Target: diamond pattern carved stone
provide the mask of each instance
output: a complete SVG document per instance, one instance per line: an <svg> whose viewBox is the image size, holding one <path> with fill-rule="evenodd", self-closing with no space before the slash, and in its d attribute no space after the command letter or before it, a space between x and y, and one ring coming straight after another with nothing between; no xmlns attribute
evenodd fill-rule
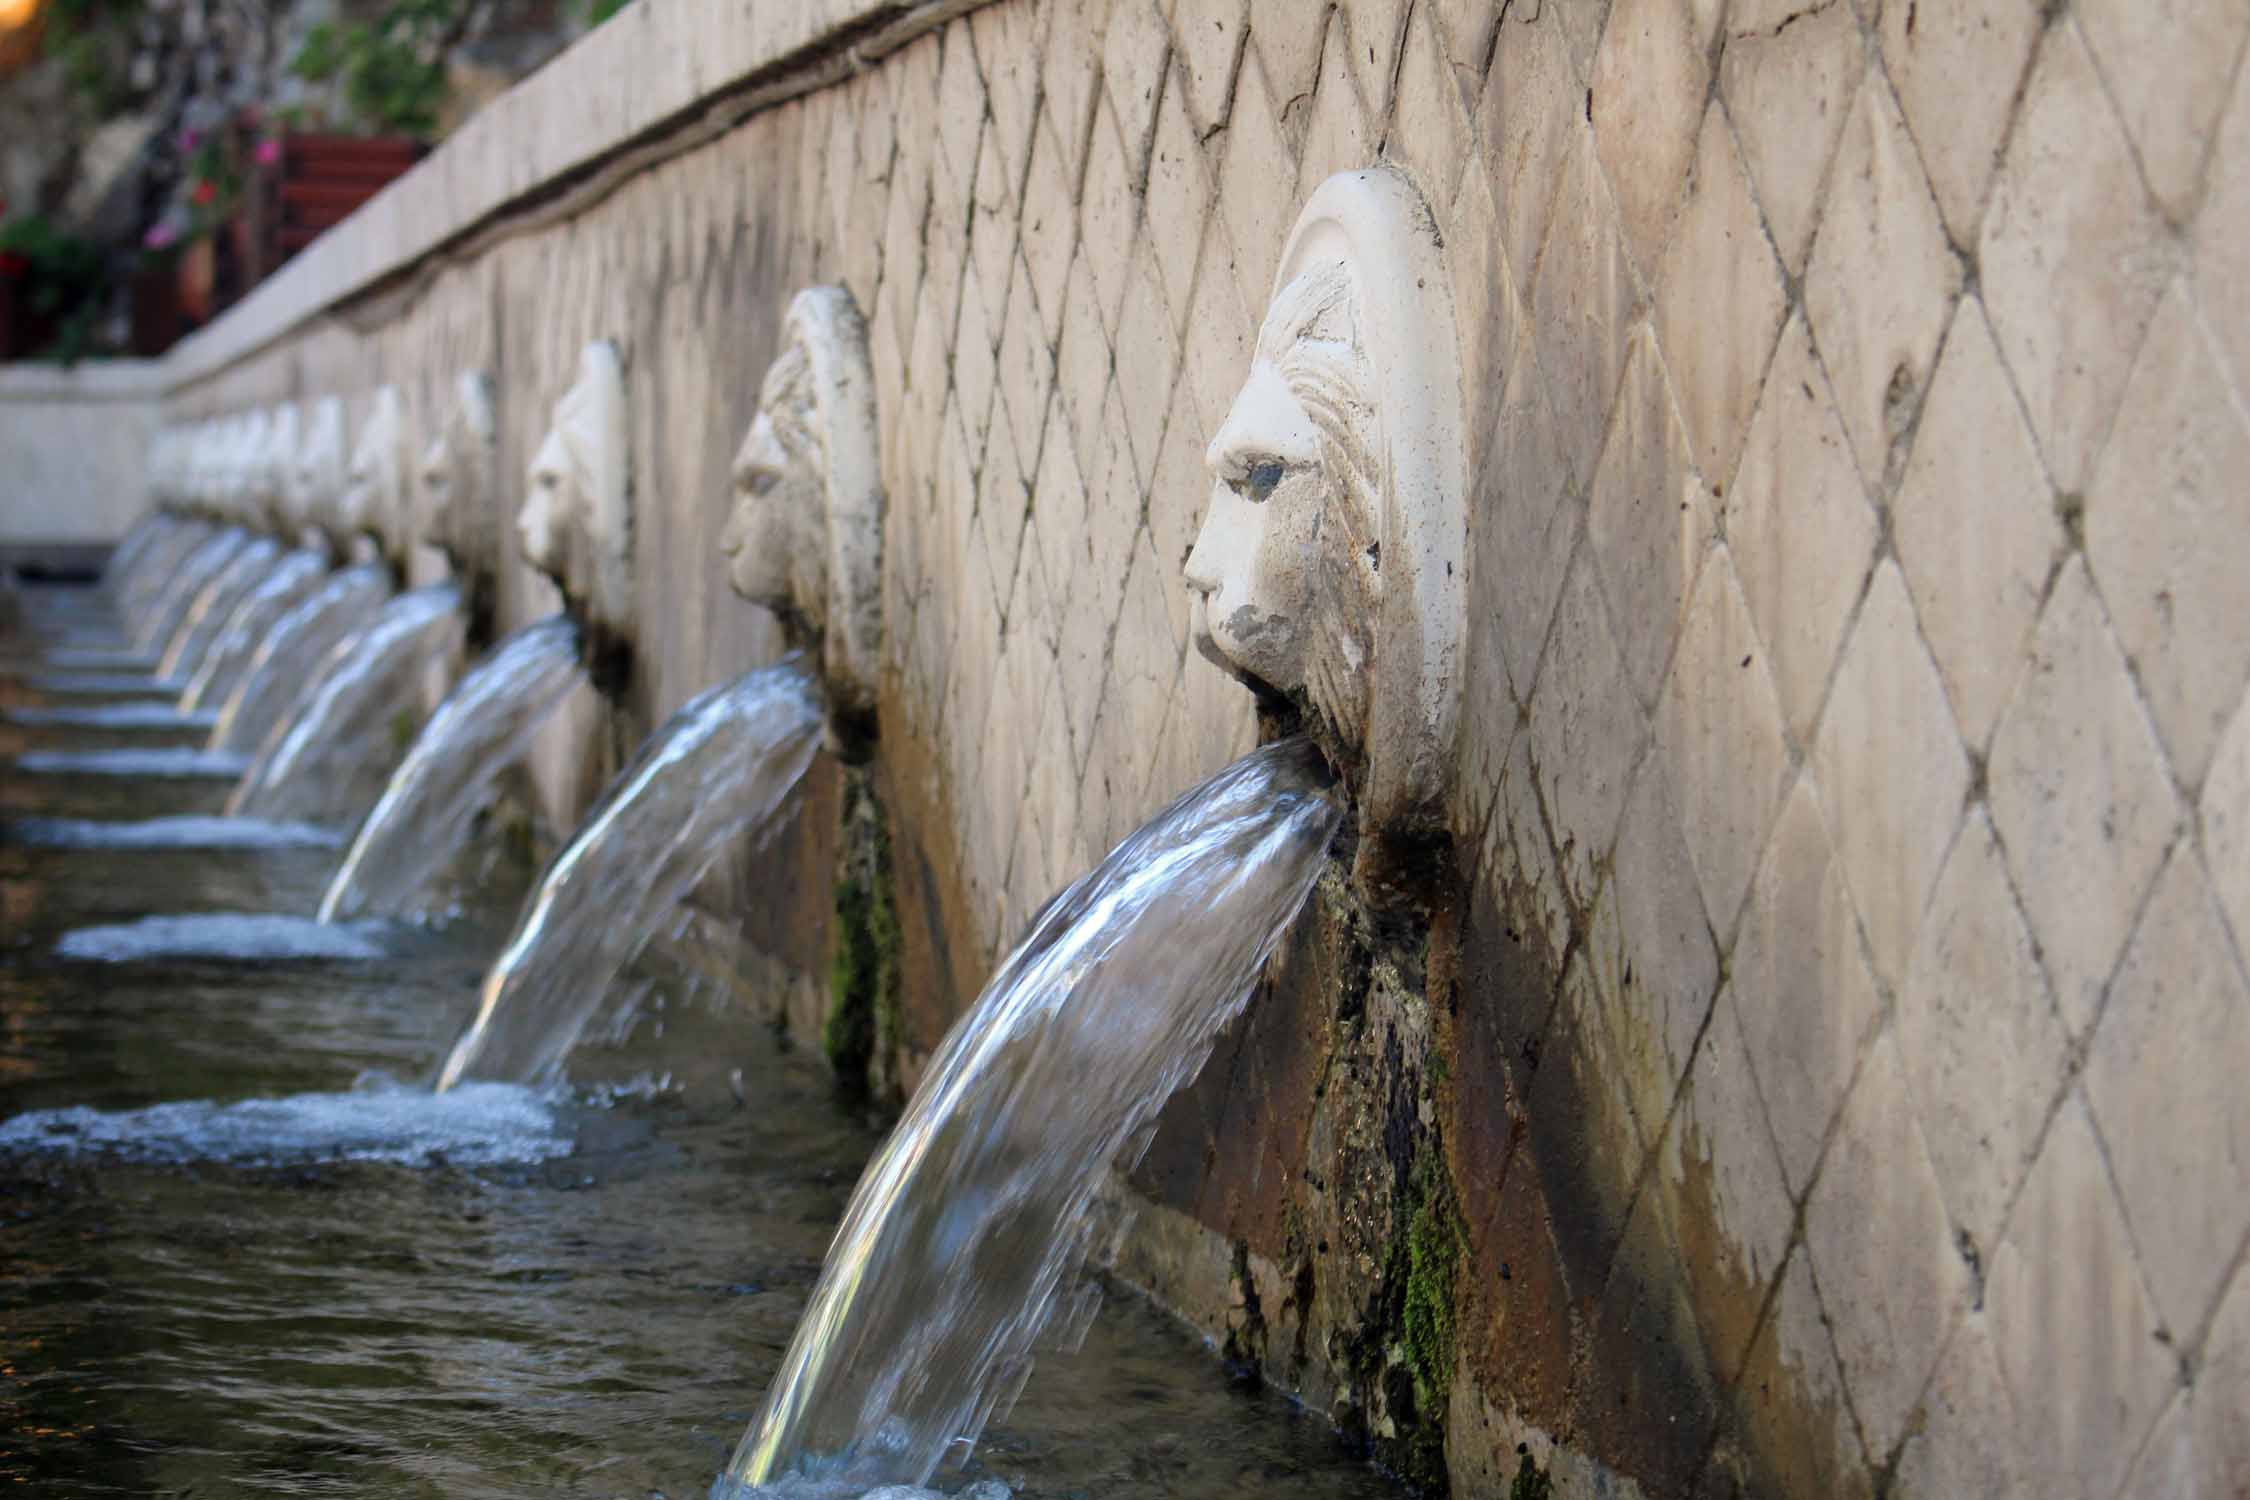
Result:
<svg viewBox="0 0 2250 1500"><path fill-rule="evenodd" d="M1472 433L1469 641L1454 821L1482 857L1470 892L1565 977L1556 988L1600 1089L1589 1162L1627 1232L1626 1275L1586 1291L1588 1328L1675 1341L1688 1396L1661 1472L1770 1493L2100 1496L2240 1487L2244 1293L2232 1082L2250 901L2250 647L2232 601L2243 377L2250 376L2250 14L2233 0L1550 0L1493 7L1462 0L995 0L628 181L617 194L445 272L371 336L335 322L195 379L181 401L212 410L322 380L446 380L467 354L507 375L503 435L549 399L585 339L621 335L661 378L635 384L639 525L676 589L645 635L654 710L770 643L767 622L734 620L704 533L733 442L698 413L743 411L739 366L768 358L769 298L840 279L868 311L887 490L885 752L924 781L899 809L944 857L958 976L973 977L1025 915L1118 835L1253 742L1250 697L1188 648L1192 609L1179 572L1209 496L1203 449L1240 387L1282 236L1311 182L1383 159L1419 183L1444 240ZM1565 1360L1456 1382L1455 1448L1492 1442L1465 1413L1509 1411L1528 1428ZM1589 1456L1528 1438L1560 1479L1634 1452L1632 1418L1556 1412ZM1628 1337L1601 1343L1591 1400L1643 1392ZM1209 1265L1244 1228L1217 1180L1196 1188ZM536 776L569 808L568 749L542 746ZM1460 1472L1512 1473L1513 1455L1477 1451ZM504 613L543 601L511 584Z"/></svg>
<svg viewBox="0 0 2250 1500"><path fill-rule="evenodd" d="M1817 219L1821 190L1855 92L1866 70L1858 23L1848 0L1829 0L1803 9L1792 8L1777 22L1767 15L1745 15L1738 6L1721 61L1722 89L1770 230L1785 266L1794 274L1802 271Z"/></svg>
<svg viewBox="0 0 2250 1500"><path fill-rule="evenodd" d="M1787 303L1778 265L1759 227L1754 204L1722 112L1707 110L1689 192L1656 281L1657 327L1700 469L1721 495L1732 479L1734 464Z"/></svg>
<svg viewBox="0 0 2250 1500"><path fill-rule="evenodd" d="M2087 492L2085 530L2091 565L2181 780L2197 785L2250 674L2250 612L2243 609L2242 560L2250 555L2250 493L2239 481L2250 469L2250 432L2183 281L2175 283L2151 325L2112 433Z"/></svg>
<svg viewBox="0 0 2250 1500"><path fill-rule="evenodd" d="M2198 1059L2250 1056L2250 991L2197 857L2183 844L2160 878L2122 967L2088 1055L2084 1089L2103 1130L2140 1259L2164 1323L2184 1339L2201 1326L2250 1227L2250 1196L2208 1190L2213 1181L2242 1182L2250 1173L2250 1097L2226 1071L2200 1065Z"/></svg>
<svg viewBox="0 0 2250 1500"><path fill-rule="evenodd" d="M1836 847L1862 920L1878 976L1894 987L1904 972L1932 885L1961 818L1970 771L1935 668L1920 644L1912 607L1895 562L1879 565L1838 672L1812 754Z"/></svg>
<svg viewBox="0 0 2250 1500"><path fill-rule="evenodd" d="M1958 1251L1915 1114L1903 1064L1891 1037L1884 1034L1871 1049L1806 1212L1806 1238L1861 1427L1871 1450L1888 1453L1901 1440L1956 1314L1968 1301L1971 1277Z"/></svg>
<svg viewBox="0 0 2250 1500"><path fill-rule="evenodd" d="M2016 104L2022 79L2042 30L2039 0L1951 0L1943 5L1917 0L1880 0L1879 28L1882 53L1955 244L1975 244L1993 171Z"/></svg>
<svg viewBox="0 0 2250 1500"><path fill-rule="evenodd" d="M2214 123L2228 98L2250 12L2228 0L2085 0L2077 12L2096 61L2117 103L2153 191L2174 219L2184 219L2195 204Z"/></svg>
<svg viewBox="0 0 2250 1500"><path fill-rule="evenodd" d="M1652 268L1661 252L1694 152L1709 77L1703 49L1697 42L1686 0L1615 0L1596 60L1592 81L1593 126L1600 158L1616 193L1630 255L1639 267Z"/></svg>
<svg viewBox="0 0 2250 1500"><path fill-rule="evenodd" d="M1745 443L1735 480L1724 504L1725 526L1792 733L1808 742L1878 535L1876 515L1865 499L1841 423L1801 319L1793 318L1785 328Z"/></svg>
<svg viewBox="0 0 2250 1500"><path fill-rule="evenodd" d="M2175 259L2077 29L2067 21L2053 28L2040 52L1984 221L1979 255L1985 299L2006 360L2055 483L2065 491L2080 492L2122 391L2129 366Z"/></svg>
<svg viewBox="0 0 2250 1500"><path fill-rule="evenodd" d="M2017 907L1989 820L1973 812L1956 842L1930 902L1930 911L1899 989L1898 1032L1927 1141L1953 1220L1976 1247L1995 1247L2007 1205L2019 1185L2064 1074L2067 1040L2053 1009L2032 937Z"/></svg>
<svg viewBox="0 0 2250 1500"><path fill-rule="evenodd" d="M2007 1238L1992 1259L1984 1297L2030 1472L2020 1477L2041 1493L2091 1497L2114 1495L2171 1385L2171 1355L2157 1339L2158 1321L2142 1284L2125 1226L2082 1095L2072 1092L2049 1125L2045 1145L2010 1218Z"/></svg>
<svg viewBox="0 0 2250 1500"><path fill-rule="evenodd" d="M1746 906L1733 946L1730 993L1749 1051L1791 1193L1801 1196L1809 1187L1831 1124L1842 1105L1859 1056L1881 1013L1882 999L1863 956L1856 921L1810 783L1799 780L1782 814Z"/></svg>
<svg viewBox="0 0 2250 1500"><path fill-rule="evenodd" d="M1781 717L1728 550L1722 545L1703 566L1683 630L1674 669L1657 711L1657 750L1680 792L1682 825L1715 930L1729 933L1772 819L1789 784L1790 769L1784 745Z"/></svg>
<svg viewBox="0 0 2250 1500"><path fill-rule="evenodd" d="M2089 1027L2141 900L2174 834L2178 804L2157 743L2082 562L2065 565L2034 639L2031 660L1995 736L1989 766L1990 806L2065 1019L2076 1034Z"/></svg>
<svg viewBox="0 0 2250 1500"><path fill-rule="evenodd" d="M1937 369L1899 490L1891 505L1894 540L1920 620L1938 663L1957 720L1970 747L1984 747L2019 671L2044 588L2066 540L2035 447L2007 379L1980 302L1972 298L1962 301Z"/></svg>
<svg viewBox="0 0 2250 1500"><path fill-rule="evenodd" d="M1806 283L1807 310L1862 472L1872 485L1885 479L1891 446L1905 433L1927 383L1962 277L1902 118L1880 78L1869 79L1848 117L1829 186L1829 200L1813 250Z"/></svg>

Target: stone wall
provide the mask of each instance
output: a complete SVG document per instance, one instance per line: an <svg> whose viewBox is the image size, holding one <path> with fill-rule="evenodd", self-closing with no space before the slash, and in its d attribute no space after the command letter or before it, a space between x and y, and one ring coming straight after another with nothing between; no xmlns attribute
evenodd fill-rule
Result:
<svg viewBox="0 0 2250 1500"><path fill-rule="evenodd" d="M181 365L180 414L402 384L425 421L454 370L481 365L499 382L503 473L520 473L585 340L615 338L627 356L642 622L626 701L547 737L539 777L559 823L665 709L779 650L773 623L729 594L716 545L737 445L793 290L840 280L869 314L888 490L886 672L873 785L889 811L907 987L899 1072L911 1073L1039 902L1160 805L1255 741L1248 697L1193 652L1181 570L1209 486L1201 456L1237 386L1296 205L1329 173L1387 159L1413 178L1444 235L1471 417L1470 636L1447 893L1422 921L1373 918L1334 880L1255 1008L1122 1191L1126 1272L1424 1479L1499 1494L1531 1463L1567 1493L1917 1495L2235 1493L2250 1472L2250 1290L2239 1271L2250 1221L2250 1003L2238 934L2250 934L2250 612L2242 608L2250 449L2238 373L2250 368L2250 89L2237 81L2250 9L2182 0L2155 20L2112 0L1514 0L1046 0L869 8L856 29L741 68L767 90L715 129L626 112L631 58L699 56L699 7L649 0L563 58L574 121L621 119L559 210L531 173L423 224L411 179L313 269L208 333ZM783 900L826 888L831 841L809 838ZM505 622L554 607L546 585L506 568ZM490 129L538 130L539 109L501 104ZM735 88L721 67L664 88ZM392 235L404 265L351 238Z"/></svg>
<svg viewBox="0 0 2250 1500"><path fill-rule="evenodd" d="M162 414L166 386L161 365L124 362L67 369L26 363L0 367L0 551L34 554L55 544L106 543L120 535L142 508L145 485L143 461Z"/></svg>

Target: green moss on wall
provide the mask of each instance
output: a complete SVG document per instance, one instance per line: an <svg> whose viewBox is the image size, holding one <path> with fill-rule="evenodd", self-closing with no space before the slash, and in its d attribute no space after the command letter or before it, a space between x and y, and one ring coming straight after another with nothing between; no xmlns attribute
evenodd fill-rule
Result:
<svg viewBox="0 0 2250 1500"><path fill-rule="evenodd" d="M894 901L888 832L881 808L864 771L853 769L845 774L838 878L831 924L828 1012L823 1027L823 1049L840 1082L854 1091L878 1092L896 1050L900 1034L899 931Z"/></svg>
<svg viewBox="0 0 2250 1500"><path fill-rule="evenodd" d="M1450 1485L1444 1445L1457 1341L1456 1293L1467 1241L1442 1149L1432 1137L1415 1158L1400 1206L1399 1226L1387 1255L1386 1282L1390 1290L1393 1337L1384 1389L1386 1413L1395 1432L1389 1457L1407 1481L1426 1494L1444 1494Z"/></svg>

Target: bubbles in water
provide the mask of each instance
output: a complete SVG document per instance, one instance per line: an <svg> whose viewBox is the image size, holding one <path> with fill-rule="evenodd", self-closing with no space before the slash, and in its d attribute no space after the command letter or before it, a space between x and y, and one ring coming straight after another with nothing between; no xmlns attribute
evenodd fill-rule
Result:
<svg viewBox="0 0 2250 1500"><path fill-rule="evenodd" d="M66 934L55 946L60 957L97 962L137 962L160 958L201 958L231 960L372 960L386 955L379 937L388 929L380 922L325 924L307 918L270 914L213 913L148 917L133 922L82 928Z"/></svg>
<svg viewBox="0 0 2250 1500"><path fill-rule="evenodd" d="M570 1154L574 1144L549 1096L517 1085L472 1084L440 1096L395 1084L343 1093L317 1093L231 1103L191 1100L117 1112L76 1107L30 1112L0 1123L0 1150L78 1157L92 1154L166 1165L198 1161L246 1165L267 1165L339 1160L414 1165L439 1161L464 1167L537 1163Z"/></svg>

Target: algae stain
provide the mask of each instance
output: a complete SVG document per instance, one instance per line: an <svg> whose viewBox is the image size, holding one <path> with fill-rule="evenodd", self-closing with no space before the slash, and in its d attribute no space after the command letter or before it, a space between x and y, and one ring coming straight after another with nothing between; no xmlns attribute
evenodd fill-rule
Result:
<svg viewBox="0 0 2250 1500"><path fill-rule="evenodd" d="M1457 1342L1456 1296L1461 1268L1466 1258L1466 1234L1441 1145L1434 1137L1425 1141L1409 1174L1397 1232L1388 1251L1386 1280L1392 1288L1392 1340L1383 1387L1386 1411L1396 1446L1390 1457L1410 1484L1427 1495L1448 1493L1450 1480L1445 1441Z"/></svg>
<svg viewBox="0 0 2250 1500"><path fill-rule="evenodd" d="M900 935L895 907L888 831L881 807L864 771L846 770L839 861L842 872L835 889L829 971L829 1009L823 1026L822 1049L840 1081L854 1092L875 1092L882 1086L901 1037Z"/></svg>

